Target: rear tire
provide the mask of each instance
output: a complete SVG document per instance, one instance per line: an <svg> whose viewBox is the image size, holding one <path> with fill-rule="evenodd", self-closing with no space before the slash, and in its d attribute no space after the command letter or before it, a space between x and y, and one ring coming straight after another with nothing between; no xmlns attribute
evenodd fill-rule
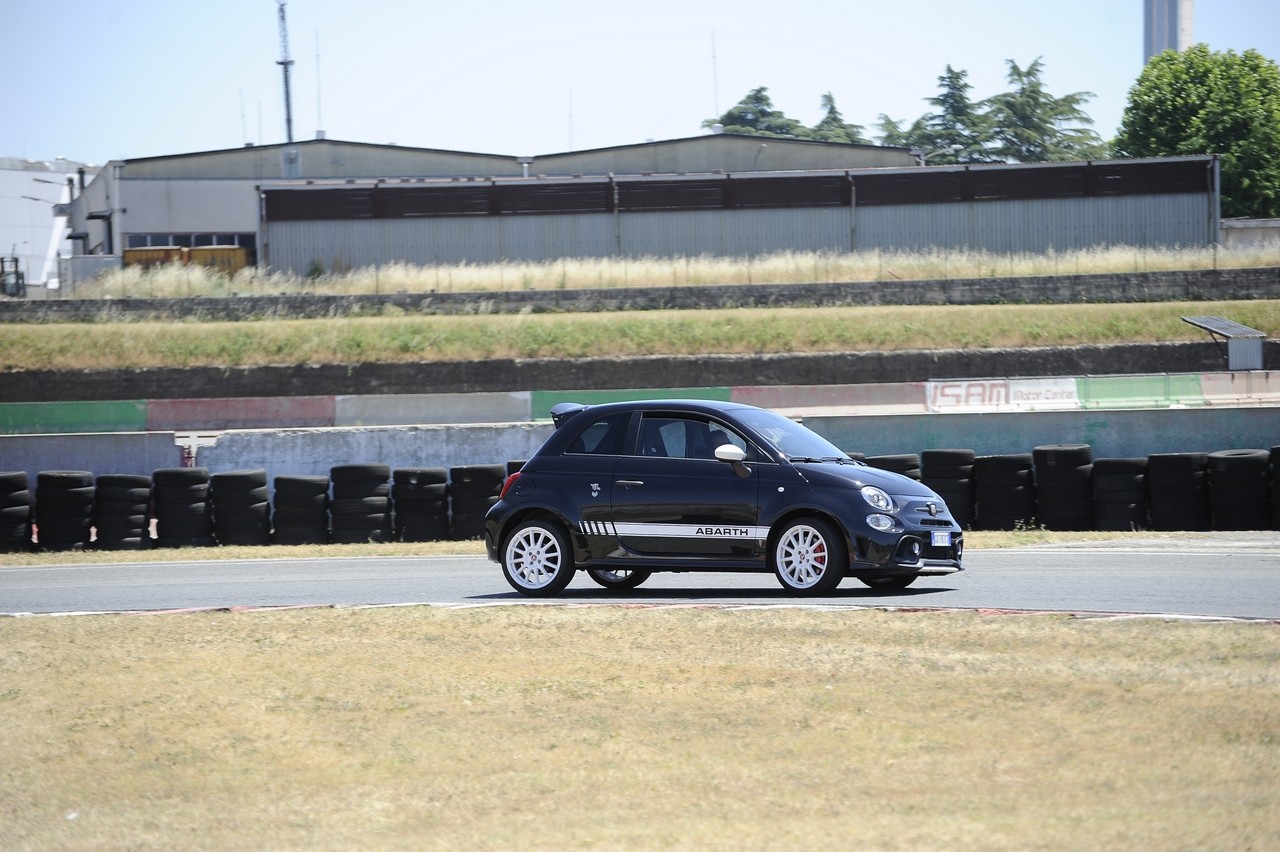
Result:
<svg viewBox="0 0 1280 852"><path fill-rule="evenodd" d="M521 594L534 597L545 597L557 595L569 584L575 571L572 552L565 535L555 522L542 519L534 519L520 524L506 537L501 552L501 563L504 576L509 584Z"/></svg>
<svg viewBox="0 0 1280 852"><path fill-rule="evenodd" d="M772 553L773 569L780 583L788 593L800 596L819 596L832 593L844 578L848 563L847 549L843 537L830 523L819 518L806 518L791 521L776 537Z"/></svg>
<svg viewBox="0 0 1280 852"><path fill-rule="evenodd" d="M587 569L588 576L599 585L607 589L622 590L636 588L651 577L652 572L647 570L639 570Z"/></svg>

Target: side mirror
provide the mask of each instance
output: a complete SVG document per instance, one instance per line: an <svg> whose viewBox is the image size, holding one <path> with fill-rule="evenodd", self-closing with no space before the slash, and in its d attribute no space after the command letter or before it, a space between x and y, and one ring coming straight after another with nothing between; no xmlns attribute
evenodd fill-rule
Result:
<svg viewBox="0 0 1280 852"><path fill-rule="evenodd" d="M747 456L745 450L733 444L726 444L715 448L714 454L717 459L728 463L740 478L745 478L751 476L751 471L743 462Z"/></svg>
<svg viewBox="0 0 1280 852"><path fill-rule="evenodd" d="M722 461L733 463L740 463L745 460L746 454L743 449L733 444L725 444L715 448L714 453L715 457Z"/></svg>

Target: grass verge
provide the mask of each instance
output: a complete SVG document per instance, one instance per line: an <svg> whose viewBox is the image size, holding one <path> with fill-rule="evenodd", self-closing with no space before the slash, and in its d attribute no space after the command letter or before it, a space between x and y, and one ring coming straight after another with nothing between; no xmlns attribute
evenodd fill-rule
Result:
<svg viewBox="0 0 1280 852"><path fill-rule="evenodd" d="M1204 333L1181 320L1184 315L1218 314L1265 331L1280 329L1280 300L1187 303L750 309L584 314L417 316L238 322L57 323L7 325L0 339L0 370L65 370L292 364L390 363L517 358L627 357L676 353L687 355L1007 348L1205 340Z"/></svg>
<svg viewBox="0 0 1280 852"><path fill-rule="evenodd" d="M988 849L1275 848L1280 840L1280 635L1272 624L1073 620L1068 618L841 610L509 606L468 609L315 610L0 620L0 751L0 822L8 849L300 848L559 849L574 847L651 849L980 848Z"/></svg>

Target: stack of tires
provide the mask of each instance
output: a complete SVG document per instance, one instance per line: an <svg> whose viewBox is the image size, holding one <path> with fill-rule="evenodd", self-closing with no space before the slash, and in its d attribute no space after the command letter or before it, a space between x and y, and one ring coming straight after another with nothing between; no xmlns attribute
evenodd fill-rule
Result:
<svg viewBox="0 0 1280 852"><path fill-rule="evenodd" d="M210 478L210 494L213 516L214 534L219 544L259 546L269 544L271 539L269 491L267 485L267 471L260 469L214 473Z"/></svg>
<svg viewBox="0 0 1280 852"><path fill-rule="evenodd" d="M36 539L40 549L48 551L85 549L90 543L92 532L92 518L94 498L94 475L87 471L42 471L37 474L35 513Z"/></svg>
<svg viewBox="0 0 1280 852"><path fill-rule="evenodd" d="M974 525L977 530L1010 530L1029 527L1034 523L1036 511L1036 491L1033 456L1029 454L1006 454L976 457L974 461L973 473L974 489Z"/></svg>
<svg viewBox="0 0 1280 852"><path fill-rule="evenodd" d="M971 527L974 517L974 496L973 475L976 453L970 449L929 449L921 453L923 483L942 497L956 522L963 528Z"/></svg>
<svg viewBox="0 0 1280 852"><path fill-rule="evenodd" d="M868 456L864 459L867 465L880 469L895 472L917 481L922 481L921 460L920 454L891 454L885 455Z"/></svg>
<svg viewBox="0 0 1280 852"><path fill-rule="evenodd" d="M1217 530L1254 530L1269 529L1272 521L1271 512L1270 454L1262 448L1215 451L1208 456L1208 474L1212 529Z"/></svg>
<svg viewBox="0 0 1280 852"><path fill-rule="evenodd" d="M28 474L24 471L0 472L0 552L18 552L30 549L32 543L31 534L31 499Z"/></svg>
<svg viewBox="0 0 1280 852"><path fill-rule="evenodd" d="M95 530L94 548L102 550L134 550L147 548L151 545L150 528L150 512L152 479L149 475L131 474L103 474L97 476L95 483L93 522Z"/></svg>
<svg viewBox="0 0 1280 852"><path fill-rule="evenodd" d="M1073 531L1093 529L1092 450L1088 444L1051 444L1033 448L1033 456L1037 497L1037 517L1040 525L1048 530Z"/></svg>
<svg viewBox="0 0 1280 852"><path fill-rule="evenodd" d="M1147 481L1151 529L1159 531L1207 531L1211 527L1207 467L1209 454L1197 452L1153 454L1147 457Z"/></svg>
<svg viewBox="0 0 1280 852"><path fill-rule="evenodd" d="M501 464L454 466L449 471L452 538L456 540L476 539L482 537L484 517L490 506L497 502L506 474L506 466Z"/></svg>
<svg viewBox="0 0 1280 852"><path fill-rule="evenodd" d="M330 534L329 496L330 481L328 476L302 475L281 475L274 478L274 510L272 518L272 543L284 545L328 544Z"/></svg>
<svg viewBox="0 0 1280 852"><path fill-rule="evenodd" d="M449 513L448 472L446 468L397 468L392 473L392 495L395 535L396 540L408 542L438 541L448 539L450 534Z"/></svg>
<svg viewBox="0 0 1280 852"><path fill-rule="evenodd" d="M356 543L383 542L391 540L390 466L381 464L351 464L335 466L329 471L334 493L330 504L331 520L331 542L336 543Z"/></svg>
<svg viewBox="0 0 1280 852"><path fill-rule="evenodd" d="M182 467L157 469L152 473L153 491L153 507L156 524L155 547L209 547L215 544L211 505L209 501L210 481L209 471L205 468L191 468Z"/></svg>
<svg viewBox="0 0 1280 852"><path fill-rule="evenodd" d="M1149 505L1147 479L1148 460L1144 458L1104 458L1094 461L1092 477L1094 529L1102 531L1125 531L1146 529L1148 525Z"/></svg>

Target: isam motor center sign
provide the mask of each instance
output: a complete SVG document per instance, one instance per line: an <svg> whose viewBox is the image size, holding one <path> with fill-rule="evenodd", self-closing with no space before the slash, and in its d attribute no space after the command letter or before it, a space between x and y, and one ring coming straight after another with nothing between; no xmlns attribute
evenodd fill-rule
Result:
<svg viewBox="0 0 1280 852"><path fill-rule="evenodd" d="M1041 378L1037 379L1004 379L933 381L927 382L927 407L930 412L977 411L1024 411L1077 409L1081 406L1075 378Z"/></svg>

